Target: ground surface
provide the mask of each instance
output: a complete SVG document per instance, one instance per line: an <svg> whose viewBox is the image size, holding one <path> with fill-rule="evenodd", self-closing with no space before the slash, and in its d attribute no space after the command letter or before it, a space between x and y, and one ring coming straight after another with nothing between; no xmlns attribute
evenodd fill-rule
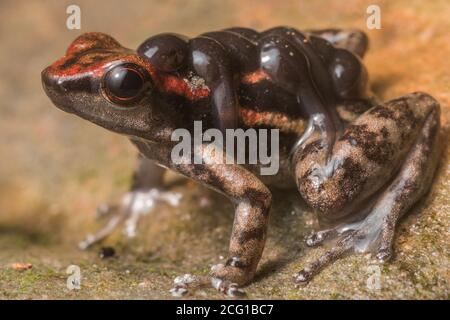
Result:
<svg viewBox="0 0 450 320"><path fill-rule="evenodd" d="M0 1L0 36L2 40L0 92L0 298L38 299L53 298L171 298L168 291L175 276L187 272L203 274L225 254L232 221L232 207L225 198L183 179L172 188L183 194L181 205L175 209L162 204L142 222L140 235L131 241L120 240L120 233L107 241L117 249L117 257L107 260L98 259L97 250L81 252L75 246L82 236L98 227L93 215L97 204L116 197L128 188L135 152L125 138L114 135L55 109L41 90L40 71L63 53L68 43L81 32L65 29L66 6L75 1ZM446 141L449 135L450 103L450 6L448 1L378 1L382 10L382 30L368 31L372 48L366 59L374 90L384 100L416 90L428 91L441 102L444 152L431 193L403 221L398 231L395 261L381 267L381 290L370 290L366 285L372 261L364 256L354 256L341 260L325 270L306 287L297 289L290 280L293 274L322 251L306 249L302 240L313 227L313 215L301 202L297 192L276 192L268 242L255 282L246 288L249 298L309 299L398 298L449 298L450 150ZM76 1L82 8L82 31L101 31L111 34L126 46L134 48L148 36L167 30L190 35L234 25L247 26L262 29L281 24L302 28L337 27L365 28L366 8L372 1L331 1L224 1L171 1L137 1L125 6L122 1ZM82 276L81 290L69 291L66 287L66 267L71 264L80 265ZM33 264L32 270L15 271L10 265L17 262ZM202 290L193 297L222 298L212 290Z"/></svg>

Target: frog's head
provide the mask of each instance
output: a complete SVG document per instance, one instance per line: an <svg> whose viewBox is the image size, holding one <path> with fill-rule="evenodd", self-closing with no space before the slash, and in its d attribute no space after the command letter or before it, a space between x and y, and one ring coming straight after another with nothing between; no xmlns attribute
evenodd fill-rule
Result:
<svg viewBox="0 0 450 320"><path fill-rule="evenodd" d="M64 57L60 59L42 71L42 82L45 91L55 105L66 112L73 113L87 120L117 133L153 140L162 133L167 117L160 118L163 113L157 111L154 101L154 86L155 72L151 64L131 50L123 47L114 39L106 34L98 33L86 33L77 38L69 47Z"/></svg>

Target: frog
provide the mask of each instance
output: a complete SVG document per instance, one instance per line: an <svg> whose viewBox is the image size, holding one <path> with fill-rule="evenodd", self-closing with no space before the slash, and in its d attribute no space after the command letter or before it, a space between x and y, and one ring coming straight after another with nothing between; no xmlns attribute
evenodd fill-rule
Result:
<svg viewBox="0 0 450 320"><path fill-rule="evenodd" d="M135 50L124 47L110 35L97 32L84 33L71 43L64 56L43 70L41 76L44 91L56 107L128 138L138 151L138 162L130 189L117 204L101 206L99 215L111 215L108 223L96 233L87 237L80 245L83 250L102 240L118 227L124 224L128 234L135 234L137 222L142 212L151 212L157 202L177 206L181 196L164 187L163 178L166 170L177 172L226 196L234 204L234 217L227 258L213 267L206 279L190 275L177 277L171 293L181 295L206 282L225 294L236 295L254 279L266 242L273 188L297 189L302 199L314 212L323 225L305 238L308 247L331 244L318 259L308 264L292 277L297 285L306 284L325 267L350 253L369 253L380 262L388 262L394 255L394 238L399 221L430 189L439 160L440 104L431 95L418 91L382 103L370 90L368 72L362 60L369 46L368 36L359 29L309 29L301 31L291 27L279 26L263 31L242 27L235 27L204 33L191 38L175 33L164 33L151 36ZM200 144L193 152L205 162L174 162L170 155L175 143L171 137L175 129L182 128L192 133L194 121L201 121L204 129L213 128L221 132L241 128L265 128L279 130L279 171L273 175L260 175L261 164L219 163L212 161L223 154L207 152L205 144Z"/></svg>

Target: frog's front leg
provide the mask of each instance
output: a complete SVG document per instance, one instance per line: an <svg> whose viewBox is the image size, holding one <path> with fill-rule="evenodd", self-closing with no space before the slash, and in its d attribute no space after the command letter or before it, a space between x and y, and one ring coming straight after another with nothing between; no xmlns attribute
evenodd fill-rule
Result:
<svg viewBox="0 0 450 320"><path fill-rule="evenodd" d="M428 191L438 162L439 150L439 104L429 95L422 93L414 93L371 108L348 127L341 138L336 142L331 159L324 167L316 159L322 159L323 147L313 138L295 152L294 166L298 187L304 199L326 219L333 220L363 213L364 219L355 222L339 225L334 229L322 231L308 238L307 244L313 246L319 244L328 238L338 237L335 246L296 275L296 282L307 282L323 267L351 251L364 252L371 250L380 261L387 261L392 255L392 245L395 228L400 217L404 214Z"/></svg>
<svg viewBox="0 0 450 320"><path fill-rule="evenodd" d="M225 263L214 266L211 271L211 283L217 290L229 294L237 293L237 287L248 283L254 276L264 248L269 217L269 211L271 203L271 193L265 185L253 174L241 165L231 164L225 164L222 160L222 152L216 150L215 154L203 146L194 151L203 159L204 164L172 164L173 169L193 179L226 195L235 204L235 216L230 240L228 258ZM185 291L190 286L194 287L197 283L190 282L177 287L177 282L172 293L176 294L177 290Z"/></svg>
<svg viewBox="0 0 450 320"><path fill-rule="evenodd" d="M124 224L124 234L128 237L132 237L136 235L137 225L140 217L148 213L153 209L157 202L165 202L173 206L177 205L181 196L180 194L163 190L163 176L166 169L159 166L152 161L139 154L136 168L134 172L131 186L129 191L124 194L119 201L111 205L107 204L100 205L97 209L97 218L110 218L103 227L93 234L88 235L78 246L82 249L86 249L96 243L104 239L113 232L121 225Z"/></svg>

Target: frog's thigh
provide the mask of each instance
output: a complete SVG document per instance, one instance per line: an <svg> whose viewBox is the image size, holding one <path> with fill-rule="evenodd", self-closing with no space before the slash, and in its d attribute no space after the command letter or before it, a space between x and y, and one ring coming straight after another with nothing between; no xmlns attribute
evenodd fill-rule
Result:
<svg viewBox="0 0 450 320"><path fill-rule="evenodd" d="M229 248L229 258L225 265L217 265L212 272L214 277L241 285L246 283L252 279L264 248L271 202L271 193L263 183L254 175L242 166L233 164L174 164L173 168L181 173L226 195L235 205L235 216ZM216 156L206 153L201 157L205 161L219 161ZM198 149L196 154L201 154Z"/></svg>
<svg viewBox="0 0 450 320"><path fill-rule="evenodd" d="M293 159L296 180L300 192L309 205L318 210L323 217L330 219L342 218L358 210L361 206L366 204L369 197L381 189L393 176L397 172L421 134L421 130L429 117L439 118L439 104L429 95L422 93L414 93L371 108L353 122L335 144L329 161L323 166L320 161L324 156L324 149L313 136L306 142L304 147L296 150Z"/></svg>
<svg viewBox="0 0 450 320"><path fill-rule="evenodd" d="M409 100L411 107L419 118L423 119L419 125L419 133L407 154L401 167L392 181L377 197L374 204L370 207L368 215L361 221L355 223L338 226L334 231L326 231L323 235L319 233L314 237L310 238L309 245L317 245L328 236L338 236L338 240L335 246L324 254L317 260L301 271L296 277L297 282L306 282L323 267L350 251L365 252L371 248L379 260L386 261L392 256L392 244L396 225L400 217L408 211L430 188L434 173L437 166L440 148L438 143L439 129L439 106L436 101L426 94L412 94L402 98ZM420 117L421 112L417 108L422 108L424 117Z"/></svg>
<svg viewBox="0 0 450 320"><path fill-rule="evenodd" d="M369 45L369 41L367 35L363 31L355 29L321 29L316 30L308 30L305 32L310 33L323 38L333 44L334 47L345 49L357 55L362 58L367 50Z"/></svg>

